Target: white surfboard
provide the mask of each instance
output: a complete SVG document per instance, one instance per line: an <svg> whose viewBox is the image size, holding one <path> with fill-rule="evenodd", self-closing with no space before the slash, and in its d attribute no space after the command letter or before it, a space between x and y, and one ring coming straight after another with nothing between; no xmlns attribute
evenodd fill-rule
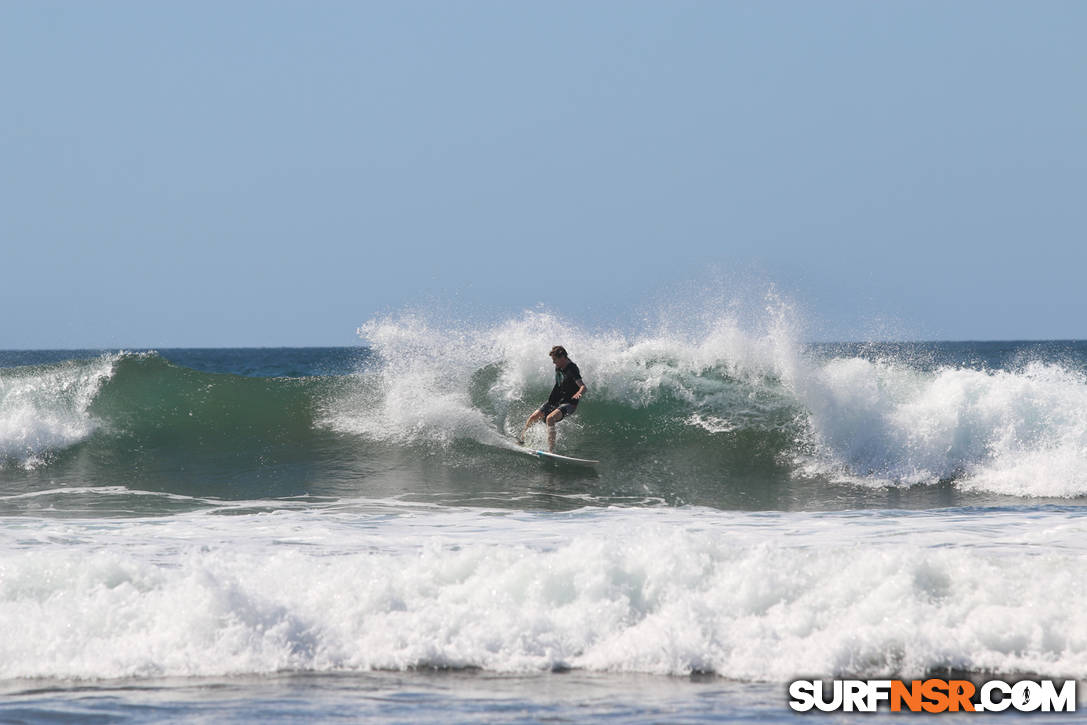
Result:
<svg viewBox="0 0 1087 725"><path fill-rule="evenodd" d="M520 449L523 453L545 460L549 460L561 463L584 465L595 465L600 462L596 460L584 459L559 455L542 450Z"/></svg>

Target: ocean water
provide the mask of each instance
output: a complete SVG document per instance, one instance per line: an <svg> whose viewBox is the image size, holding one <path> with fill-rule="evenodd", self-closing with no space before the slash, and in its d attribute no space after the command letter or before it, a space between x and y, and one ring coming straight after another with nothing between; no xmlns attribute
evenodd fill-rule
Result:
<svg viewBox="0 0 1087 725"><path fill-rule="evenodd" d="M790 721L786 683L800 677L914 677L951 672L974 678L1087 677L1087 342L803 344L781 314L744 326L723 314L693 330L586 331L549 314L528 313L486 325L436 324L410 314L374 319L354 348L0 352L0 721L301 721L376 718L395 722ZM551 388L549 348L562 342L584 373L590 391L576 415L559 425L558 452L601 460L596 468L560 466L524 455L509 439ZM546 432L538 426L529 443L545 446Z"/></svg>

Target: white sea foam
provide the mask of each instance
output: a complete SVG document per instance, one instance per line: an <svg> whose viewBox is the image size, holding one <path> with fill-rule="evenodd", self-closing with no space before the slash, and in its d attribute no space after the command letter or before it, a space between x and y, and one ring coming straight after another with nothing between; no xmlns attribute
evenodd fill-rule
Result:
<svg viewBox="0 0 1087 725"><path fill-rule="evenodd" d="M926 483L955 477L962 488L1022 496L1077 496L1087 494L1087 381L1081 373L1053 364L1034 362L1019 370L986 371L947 367L924 373L894 361L874 362L858 358L835 359L812 369L793 383L810 416L810 423L822 465L854 475L853 480L880 485Z"/></svg>
<svg viewBox="0 0 1087 725"><path fill-rule="evenodd" d="M0 536L0 678L212 675L297 669L323 671L426 666L475 667L504 672L570 668L674 674L706 669L733 678L778 681L814 674L916 675L935 667L1080 676L1087 674L1087 613L1081 605L1087 590L1087 517L1069 511L804 514L746 514L694 509L584 510L560 515L432 509L378 501L373 508L279 512L244 516L197 514L127 521L5 519Z"/></svg>
<svg viewBox="0 0 1087 725"><path fill-rule="evenodd" d="M84 439L94 431L98 424L89 411L90 405L102 384L111 376L119 355L105 355L93 361L74 361L48 366L0 369L0 466L6 459L29 469L39 465L49 453L64 448Z"/></svg>
<svg viewBox="0 0 1087 725"><path fill-rule="evenodd" d="M687 425L700 428L712 434L729 432L735 430L738 426L726 419L716 416L700 414L696 412L687 417L684 421Z"/></svg>

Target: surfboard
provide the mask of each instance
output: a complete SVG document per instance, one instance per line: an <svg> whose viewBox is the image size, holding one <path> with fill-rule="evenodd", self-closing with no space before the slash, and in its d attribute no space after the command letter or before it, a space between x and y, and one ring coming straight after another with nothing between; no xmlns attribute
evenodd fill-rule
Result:
<svg viewBox="0 0 1087 725"><path fill-rule="evenodd" d="M544 460L548 460L560 463L591 466L600 463L596 460L584 459L560 455L541 450L523 449L518 449L524 453L538 458Z"/></svg>

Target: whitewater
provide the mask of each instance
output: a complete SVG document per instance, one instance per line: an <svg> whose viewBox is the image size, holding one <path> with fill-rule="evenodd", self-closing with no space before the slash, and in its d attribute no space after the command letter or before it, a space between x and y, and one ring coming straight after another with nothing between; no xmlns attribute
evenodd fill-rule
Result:
<svg viewBox="0 0 1087 725"><path fill-rule="evenodd" d="M379 317L362 326L357 348L0 352L0 718L39 719L67 714L121 720L206 718L245 721L269 697L283 704L265 719L324 719L344 711L407 722L605 718L635 720L789 719L784 683L799 677L919 677L927 675L1084 678L1087 669L1087 344L1072 342L806 344L789 306L772 297L754 320L720 309L636 330L586 329L539 309L489 323L452 321L416 312ZM562 343L584 373L590 392L575 416L559 425L558 452L600 459L596 469L563 468L516 454L509 439L547 394L553 374L547 350Z"/></svg>

